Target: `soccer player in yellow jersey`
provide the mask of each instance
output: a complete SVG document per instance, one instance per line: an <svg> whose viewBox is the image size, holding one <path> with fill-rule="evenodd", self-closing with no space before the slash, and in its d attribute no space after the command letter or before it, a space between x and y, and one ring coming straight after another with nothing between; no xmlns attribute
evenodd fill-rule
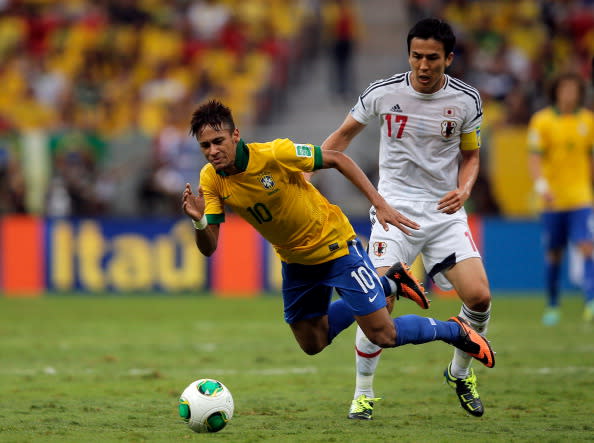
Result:
<svg viewBox="0 0 594 443"><path fill-rule="evenodd" d="M339 152L322 152L320 147L307 144L297 144L284 138L265 143L244 143L234 123L230 109L217 101L209 101L196 109L192 116L191 129L209 163L202 169L197 195L187 183L182 199L182 209L194 222L197 248L207 257L216 251L220 226L225 220L224 205L247 221L273 245L282 262L284 316L301 348L309 355L316 354L329 345L335 336L356 321L371 340L383 347L395 347L410 343L417 344L441 340L463 350L489 367L494 366L494 355L487 341L458 316L444 322L411 314L393 319L386 308L386 296L397 293L414 300L423 308L428 308L428 301L422 291L404 293L397 287L404 282L395 275L403 272L400 264L380 279L348 220L339 207L330 204L318 190L304 179L303 173L326 168L336 168L365 194L376 209L377 221L386 229L399 229L407 233L419 227L389 206L376 190L360 168L347 156ZM333 288L341 298L330 303Z"/></svg>
<svg viewBox="0 0 594 443"><path fill-rule="evenodd" d="M583 107L585 92L585 83L578 74L568 73L558 76L552 83L550 100L552 105L535 113L532 117L529 126L528 142L530 151L529 164L531 174L534 180L534 188L543 200L542 218L546 256L546 284L548 296L548 306L542 318L544 325L555 325L559 320L559 279L561 258L568 242L574 243L584 258L583 289L585 296L584 319L591 322L594 314L594 264L593 257L594 219L592 190L594 163L593 158L594 128L594 114Z"/></svg>

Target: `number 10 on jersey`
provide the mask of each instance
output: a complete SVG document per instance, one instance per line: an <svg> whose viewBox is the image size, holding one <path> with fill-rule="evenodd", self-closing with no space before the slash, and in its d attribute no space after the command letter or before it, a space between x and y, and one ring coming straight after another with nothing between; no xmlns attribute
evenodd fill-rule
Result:
<svg viewBox="0 0 594 443"><path fill-rule="evenodd" d="M400 115L386 114L385 119L387 123L387 135L391 138L394 130L396 132L395 137L399 139L401 138L409 116L404 115Z"/></svg>

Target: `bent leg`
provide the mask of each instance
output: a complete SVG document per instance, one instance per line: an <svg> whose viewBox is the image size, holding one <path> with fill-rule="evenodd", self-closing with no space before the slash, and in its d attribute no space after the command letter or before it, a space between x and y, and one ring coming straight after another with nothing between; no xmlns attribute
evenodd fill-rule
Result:
<svg viewBox="0 0 594 443"><path fill-rule="evenodd" d="M353 399L357 399L359 396L364 395L368 398L375 398L373 386L373 381L375 372L380 359L383 348L371 342L363 332L360 326L357 326L355 341L355 358L356 374L355 387ZM387 308L389 313L393 312L395 297L391 293L396 291L391 289L389 294L385 287ZM385 266L377 269L376 270L382 281L389 284L389 280L384 276L389 267Z"/></svg>
<svg viewBox="0 0 594 443"><path fill-rule="evenodd" d="M463 303L461 310L459 315L470 323L475 330L484 336L486 334L490 317L491 296L487 277L481 258L469 258L458 263L453 267L444 273L456 290ZM472 357L460 350L456 348L451 364L451 374L458 378L463 379L469 376Z"/></svg>
<svg viewBox="0 0 594 443"><path fill-rule="evenodd" d="M453 321L449 321L445 322L431 318L414 315L406 315L392 319L386 309L384 308L367 315L355 317L364 334L375 344L383 348L390 347L396 347L408 344L421 344L439 340L455 345L460 341L461 333L460 325Z"/></svg>
<svg viewBox="0 0 594 443"><path fill-rule="evenodd" d="M310 319L300 320L290 324L291 329L298 343L303 351L309 355L314 355L320 352L329 344L328 333L328 315L311 318Z"/></svg>
<svg viewBox="0 0 594 443"><path fill-rule="evenodd" d="M317 316L307 319L293 321L290 325L295 337L303 350L309 355L313 355L318 353L331 343L334 338L341 332L352 324L355 319L351 310L346 303L342 299L338 299L330 304L327 315Z"/></svg>

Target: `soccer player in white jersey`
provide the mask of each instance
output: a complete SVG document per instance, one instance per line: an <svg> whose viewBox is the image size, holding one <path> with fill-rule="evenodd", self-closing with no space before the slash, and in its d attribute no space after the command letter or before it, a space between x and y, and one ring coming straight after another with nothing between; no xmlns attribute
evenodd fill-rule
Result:
<svg viewBox="0 0 594 443"><path fill-rule="evenodd" d="M469 197L479 170L480 127L482 119L482 102L477 89L444 73L454 59L455 36L448 23L429 17L420 21L412 27L407 37L409 71L372 83L361 95L340 127L324 141L322 148L344 151L355 136L361 132L371 119L380 119L379 170L379 193L399 212L418 223L422 227L409 236L396 229L385 233L376 221L373 207L370 212L372 227L369 248L371 259L379 274L383 275L391 263L401 260L410 264L421 253L427 274L443 289L455 289L462 302L460 316L468 320L481 334L485 334L490 317L491 296L488 281L481 257L472 237L463 205ZM356 336L356 389L348 418L371 419L374 405L373 378L381 352L358 328ZM484 409L477 390L477 381L467 356L457 350L444 372L447 383L454 388L462 407L473 416L483 416Z"/></svg>

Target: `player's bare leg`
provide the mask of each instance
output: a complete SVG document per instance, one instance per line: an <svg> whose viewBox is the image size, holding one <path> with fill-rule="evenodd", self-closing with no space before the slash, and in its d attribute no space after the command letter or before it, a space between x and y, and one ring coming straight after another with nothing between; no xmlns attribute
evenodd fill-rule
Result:
<svg viewBox="0 0 594 443"><path fill-rule="evenodd" d="M467 321L476 331L485 336L490 318L490 312L491 298L487 276L481 258L469 258L458 263L444 273L456 290L463 303L459 316ZM456 348L452 361L444 371L446 382L455 389L461 405L466 411L475 416L483 416L484 410L477 388L476 376L471 368L472 357Z"/></svg>

